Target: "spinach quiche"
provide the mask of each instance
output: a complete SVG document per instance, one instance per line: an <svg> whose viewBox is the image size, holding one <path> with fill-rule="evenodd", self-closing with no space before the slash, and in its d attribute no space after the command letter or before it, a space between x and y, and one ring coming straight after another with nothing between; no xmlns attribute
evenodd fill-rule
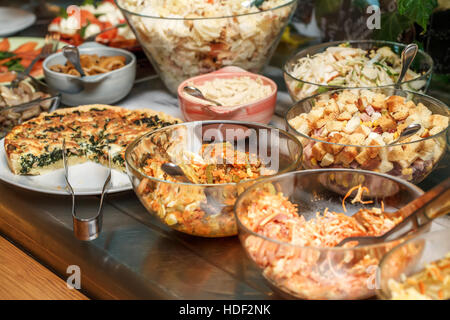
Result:
<svg viewBox="0 0 450 320"><path fill-rule="evenodd" d="M108 159L108 147L111 151L112 163L114 168L124 171L125 167L124 153L128 144L144 133L182 121L160 112L156 112L148 109L132 110L104 105L87 105L78 107L58 110L52 113L43 113L39 116L16 126L5 138L5 148L9 166L14 174L23 175L39 175L63 167L62 158L62 142L65 138L70 165L90 160L102 164L106 164Z"/></svg>

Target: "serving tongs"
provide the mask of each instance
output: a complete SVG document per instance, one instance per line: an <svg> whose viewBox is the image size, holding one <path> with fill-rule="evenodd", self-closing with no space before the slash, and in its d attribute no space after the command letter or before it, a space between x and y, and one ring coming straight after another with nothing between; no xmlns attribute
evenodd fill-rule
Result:
<svg viewBox="0 0 450 320"><path fill-rule="evenodd" d="M110 148L108 148L108 171L107 176L102 189L101 195L100 202L96 215L90 218L82 218L77 215L76 211L75 194L73 189L69 181L69 171L67 151L66 147L65 140L63 140L62 145L62 152L65 176L65 179L68 191L70 192L72 199L72 209L73 227L74 235L80 240L88 241L96 239L99 235L101 231L102 225L102 219L103 215L102 213L104 198L107 191L109 187L111 179L111 159Z"/></svg>
<svg viewBox="0 0 450 320"><path fill-rule="evenodd" d="M397 239L407 235L417 230L434 219L446 214L450 213L450 177L432 189L393 213L385 213L388 215L392 215L403 218L403 220L383 235L377 236L349 237L341 241L337 246L342 246L348 242L357 241L359 246L363 246L376 244ZM364 219L356 214L354 216L358 223L364 227Z"/></svg>

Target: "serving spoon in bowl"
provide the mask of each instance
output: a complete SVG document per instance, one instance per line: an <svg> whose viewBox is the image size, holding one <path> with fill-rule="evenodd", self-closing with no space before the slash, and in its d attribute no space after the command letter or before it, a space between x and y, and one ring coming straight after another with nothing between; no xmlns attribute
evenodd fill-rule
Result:
<svg viewBox="0 0 450 320"><path fill-rule="evenodd" d="M359 246L363 246L381 243L387 241L395 240L408 234L412 231L416 230L433 220L450 212L450 176L432 189L407 204L393 213L385 213L388 215L395 215L403 218L403 220L384 234L379 236L350 237L343 240L336 246L341 246L349 242L357 241ZM353 216L364 229L364 223L370 223L357 213Z"/></svg>
<svg viewBox="0 0 450 320"><path fill-rule="evenodd" d="M399 137L387 145L393 145L398 143L410 137L416 133L421 129L421 125L416 123L414 123L409 125L400 133Z"/></svg>
<svg viewBox="0 0 450 320"><path fill-rule="evenodd" d="M86 75L83 69L82 68L80 60L80 54L78 49L76 46L68 45L62 48L64 57L74 66L76 70L80 73L81 77L85 77Z"/></svg>
<svg viewBox="0 0 450 320"><path fill-rule="evenodd" d="M404 49L401 54L401 61L402 65L401 69L400 74L395 85L396 89L401 89L401 84L415 57L418 51L418 47L417 44L412 43L412 44L407 45Z"/></svg>
<svg viewBox="0 0 450 320"><path fill-rule="evenodd" d="M218 106L222 106L222 104L214 100L206 98L203 94L198 88L191 86L185 86L184 88L183 86L183 91L188 94L199 99L200 99L213 103Z"/></svg>

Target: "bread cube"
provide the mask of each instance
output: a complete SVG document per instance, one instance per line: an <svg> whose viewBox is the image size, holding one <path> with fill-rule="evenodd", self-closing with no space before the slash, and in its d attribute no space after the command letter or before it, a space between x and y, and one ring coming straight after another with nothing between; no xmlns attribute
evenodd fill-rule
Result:
<svg viewBox="0 0 450 320"><path fill-rule="evenodd" d="M322 162L321 160L320 164L323 168L324 167L328 166L334 163L334 156L332 154L328 153L322 158Z"/></svg>
<svg viewBox="0 0 450 320"><path fill-rule="evenodd" d="M392 162L384 160L383 162L383 159L378 167L378 171L382 173L386 173L392 170L393 170L394 166Z"/></svg>
<svg viewBox="0 0 450 320"><path fill-rule="evenodd" d="M339 121L333 120L332 121L328 121L325 126L326 126L327 130L331 132L332 131L343 131L345 127L345 123L343 121Z"/></svg>
<svg viewBox="0 0 450 320"><path fill-rule="evenodd" d="M356 147L344 147L342 151L335 157L335 162L337 163L341 163L345 165L348 165L354 160L358 153L358 151Z"/></svg>
<svg viewBox="0 0 450 320"><path fill-rule="evenodd" d="M371 104L374 109L381 110L386 109L386 96L382 94L376 94L373 98L373 100Z"/></svg>
<svg viewBox="0 0 450 320"><path fill-rule="evenodd" d="M405 99L404 97L393 95L395 96L390 96L386 101L387 109L388 107L389 112L394 112L395 109L402 106L405 106Z"/></svg>
<svg viewBox="0 0 450 320"><path fill-rule="evenodd" d="M395 121L390 115L386 114L379 119L378 118L378 123L384 131L389 131L395 129L397 125Z"/></svg>
<svg viewBox="0 0 450 320"><path fill-rule="evenodd" d="M312 154L314 158L318 161L321 161L326 153L327 153L324 147L324 144L320 142L316 142L312 148Z"/></svg>

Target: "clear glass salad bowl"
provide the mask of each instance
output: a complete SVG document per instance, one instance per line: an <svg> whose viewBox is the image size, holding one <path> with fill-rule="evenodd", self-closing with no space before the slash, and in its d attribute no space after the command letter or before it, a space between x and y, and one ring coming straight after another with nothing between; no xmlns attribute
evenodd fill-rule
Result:
<svg viewBox="0 0 450 320"><path fill-rule="evenodd" d="M268 178L254 184L241 194L235 205L235 211L241 243L248 256L260 269L264 277L282 297L298 299L364 299L375 295L377 266L381 258L391 249L400 243L429 229L430 224L425 225L402 238L368 246L346 247L324 247L302 246L298 244L289 241L276 239L276 228L271 231L271 237L255 232L252 226L252 217L249 211L253 212L261 191L269 191L274 194L280 193L298 207L298 214L308 220L316 217L317 212L331 211L342 212L342 199L349 189L360 184L370 190L368 199L372 200L373 204L365 205L346 201L346 215L350 216L363 207L379 207L382 200L384 204L385 212L394 212L423 193L419 188L403 180L387 175L361 170L331 169L320 169L292 172ZM282 221L283 215L275 212L273 219Z"/></svg>
<svg viewBox="0 0 450 320"><path fill-rule="evenodd" d="M403 277L407 277L417 273L424 269L425 265L442 259L450 253L450 229L442 230L426 233L399 245L386 255L380 262L379 289L376 294L383 299L392 299L392 281L401 282Z"/></svg>
<svg viewBox="0 0 450 320"><path fill-rule="evenodd" d="M207 180L186 180L181 177L170 177L163 174L162 162L178 163L190 179L193 175L189 169L196 170L194 164L201 157L206 160L209 154L204 150L211 150L211 155L216 152L214 148L225 143L237 150L256 156L267 170L259 175L272 175L297 170L300 166L302 149L298 139L285 131L261 124L235 121L197 121L169 126L146 134L130 144L125 153L127 171L135 192L145 208L163 223L176 230L195 236L212 237L232 236L238 234L233 211L233 205L238 195L250 184L254 182L256 178L237 180L233 178L233 182L213 184L208 178L208 167L206 174ZM148 159L157 159L161 161L152 167L152 171L147 171ZM245 163L246 173L251 163L252 160ZM234 159L239 166L239 161L232 156L225 159ZM216 171L210 171L211 177L216 176ZM235 172L228 171L228 175L234 177ZM215 180L221 182L225 180Z"/></svg>
<svg viewBox="0 0 450 320"><path fill-rule="evenodd" d="M384 47L388 47L399 56L406 45L401 43L378 40L352 40L350 41L338 41L325 43L306 48L296 53L287 60L283 68L285 82L291 97L294 101L298 101L316 94L321 93L339 88L348 88L349 86L327 84L310 82L293 74L294 67L299 59L306 57L310 57L316 54L324 52L327 48L347 44L351 47L367 50ZM408 81L403 81L401 85L401 89L420 92L426 92L430 81L433 69L433 61L430 55L423 51L419 50L410 68L421 76ZM358 86L362 88L386 87L384 86ZM392 86L391 83L385 86Z"/></svg>
<svg viewBox="0 0 450 320"><path fill-rule="evenodd" d="M292 120L301 114L310 112L318 100L333 94L338 94L345 90L361 90L356 88L349 89L339 89L310 97L297 102L289 109L285 117L287 125L287 130L297 136L303 145L303 159L302 163L305 169L332 168L347 168L360 169L380 172L400 177L415 184L419 183L431 173L444 156L447 149L448 127L440 132L425 138L411 142L396 143L391 145L376 146L339 144L316 139L302 133L295 129L292 124ZM390 88L382 88L370 89L371 92L380 93L387 96L396 95L404 97L408 100L412 100L416 104L421 103L427 107L432 113L450 117L450 111L446 104L432 97L411 91L397 90ZM349 159L347 163L338 162L335 154L335 161L326 166L314 156L313 148L316 144L326 147L334 147L355 156ZM364 163L357 162L356 157L364 152L370 152L376 153L375 157ZM390 163L385 168L385 156ZM405 150L414 150L411 154Z"/></svg>
<svg viewBox="0 0 450 320"><path fill-rule="evenodd" d="M166 86L172 93L176 95L178 85L183 81L197 75L211 72L230 65L237 66L251 72L260 72L269 61L278 44L284 29L295 10L298 0L289 0L274 8L257 12L231 16L194 18L176 16L165 18L144 14L129 6L130 0L116 0L116 3L121 10L135 34L144 51Z"/></svg>

